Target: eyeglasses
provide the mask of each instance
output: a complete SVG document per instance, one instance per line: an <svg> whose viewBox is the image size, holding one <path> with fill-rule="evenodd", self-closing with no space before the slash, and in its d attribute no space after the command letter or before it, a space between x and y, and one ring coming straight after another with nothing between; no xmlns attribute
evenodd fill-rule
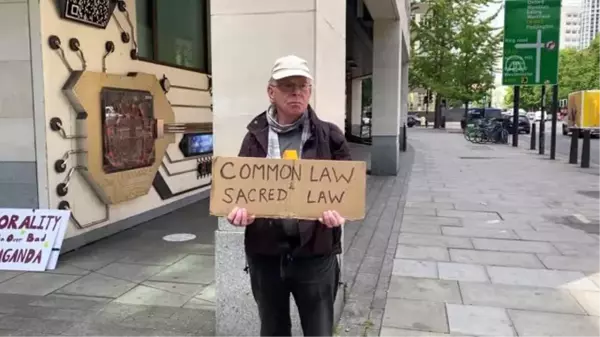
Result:
<svg viewBox="0 0 600 337"><path fill-rule="evenodd" d="M281 90L288 93L293 92L297 90L303 91L307 91L312 85L308 83L299 84L291 83L277 83L275 86Z"/></svg>

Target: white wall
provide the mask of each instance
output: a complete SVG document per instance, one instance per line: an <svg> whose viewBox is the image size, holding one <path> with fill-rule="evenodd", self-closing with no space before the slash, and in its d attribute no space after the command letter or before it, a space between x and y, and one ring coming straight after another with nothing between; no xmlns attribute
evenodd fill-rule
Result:
<svg viewBox="0 0 600 337"><path fill-rule="evenodd" d="M237 155L242 138L251 119L266 109L269 104L266 91L271 68L276 58L290 54L294 54L307 60L314 77L314 85L311 103L321 118L333 122L343 129L345 114L345 0L262 0L258 1L236 0L219 0L211 2L212 56L215 145L215 153L221 155Z"/></svg>
<svg viewBox="0 0 600 337"><path fill-rule="evenodd" d="M61 39L67 58L74 69L81 69L81 63L76 54L68 49L68 40L74 36L79 40L87 62L87 71L102 71L102 60L105 42L109 40L113 41L116 47L115 52L107 57L107 68L110 73L125 74L129 72L144 72L154 74L160 78L164 74L168 77L172 85L201 89L208 89L208 77L204 74L131 59L129 55L132 44L123 44L120 39L120 33L113 17L105 29L100 29L60 19L53 0L40 0L44 85L45 120L40 122L47 126L52 117L60 117L69 134L76 133L74 112L61 89L70 74L61 61L56 51L50 49L47 43L49 35L56 35ZM68 195L62 199L69 201L74 215L84 224L104 217L104 205L98 201L89 185L77 172L70 183ZM56 185L64 179L66 173L58 174L53 170L54 161L62 156L67 150L75 148L75 142L61 138L57 132L47 131L47 167L49 208L56 208L61 199L55 193ZM89 229L107 225L202 191L198 190L163 201L151 186L149 193L142 197L110 207L110 220ZM206 92L174 88L166 95L172 104L193 105L210 105L212 97ZM169 177L161 166L160 171L174 193L209 183L209 178L197 179L195 171ZM174 110L176 122L212 122L212 112L209 108L177 107ZM196 167L195 159L171 163L164 157L163 162L172 174L192 170ZM177 144L182 136L178 135L176 142L167 149L173 160L184 160ZM136 21L135 0L127 0L127 6L134 26ZM67 237L78 235L88 230L76 229L72 224L67 233ZM128 30L126 20L123 14L116 10L115 14L121 24ZM75 163L75 158L71 158L70 167Z"/></svg>

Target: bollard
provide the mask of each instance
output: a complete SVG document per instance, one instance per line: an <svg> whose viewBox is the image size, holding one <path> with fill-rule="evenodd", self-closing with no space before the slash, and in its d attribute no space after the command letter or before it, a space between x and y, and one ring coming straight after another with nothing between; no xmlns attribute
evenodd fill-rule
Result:
<svg viewBox="0 0 600 337"><path fill-rule="evenodd" d="M581 163L581 167L584 168L589 168L590 166L590 150L591 146L590 145L591 131L589 130L583 130L583 142L582 146Z"/></svg>
<svg viewBox="0 0 600 337"><path fill-rule="evenodd" d="M536 125L534 122L531 126L530 145L530 150L535 150L536 148Z"/></svg>
<svg viewBox="0 0 600 337"><path fill-rule="evenodd" d="M406 152L407 148L407 129L406 122L403 126L403 130L402 151L405 152Z"/></svg>
<svg viewBox="0 0 600 337"><path fill-rule="evenodd" d="M544 155L545 153L545 133L543 129L543 128L540 127L539 140L538 148L538 152L540 155Z"/></svg>
<svg viewBox="0 0 600 337"><path fill-rule="evenodd" d="M571 140L569 158L569 163L572 164L577 164L578 158L578 147L579 129L574 127L571 131Z"/></svg>

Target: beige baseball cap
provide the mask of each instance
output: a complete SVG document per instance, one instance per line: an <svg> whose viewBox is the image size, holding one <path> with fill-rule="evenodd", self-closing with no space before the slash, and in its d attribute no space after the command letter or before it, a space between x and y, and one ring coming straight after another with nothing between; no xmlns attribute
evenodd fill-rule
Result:
<svg viewBox="0 0 600 337"><path fill-rule="evenodd" d="M307 61L301 58L294 55L290 55L279 58L276 60L272 69L271 76L274 80L278 80L284 78L294 76L300 76L308 78L312 80L312 76L311 76Z"/></svg>

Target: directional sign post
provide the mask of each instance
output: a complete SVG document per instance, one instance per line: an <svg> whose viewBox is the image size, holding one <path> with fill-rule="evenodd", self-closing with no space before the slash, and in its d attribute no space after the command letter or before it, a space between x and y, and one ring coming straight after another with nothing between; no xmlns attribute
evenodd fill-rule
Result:
<svg viewBox="0 0 600 337"><path fill-rule="evenodd" d="M557 84L558 76L559 41L560 29L561 0L505 0L504 42L503 67L503 85L528 85Z"/></svg>

